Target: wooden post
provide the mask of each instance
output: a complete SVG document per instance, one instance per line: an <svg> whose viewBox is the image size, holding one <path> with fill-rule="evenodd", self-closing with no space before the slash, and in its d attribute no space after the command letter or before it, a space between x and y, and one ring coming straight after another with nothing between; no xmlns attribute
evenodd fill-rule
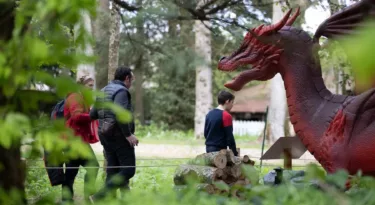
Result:
<svg viewBox="0 0 375 205"><path fill-rule="evenodd" d="M292 168L292 160L291 149L289 148L287 148L283 150L284 160L284 169L288 169L291 170Z"/></svg>

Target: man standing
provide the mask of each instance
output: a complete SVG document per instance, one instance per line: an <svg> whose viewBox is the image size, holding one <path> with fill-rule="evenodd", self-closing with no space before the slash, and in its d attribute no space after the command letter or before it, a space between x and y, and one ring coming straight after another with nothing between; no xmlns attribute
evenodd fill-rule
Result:
<svg viewBox="0 0 375 205"><path fill-rule="evenodd" d="M91 197L92 202L93 200L102 198L109 192L115 192L117 188L128 189L129 181L135 174L135 165L136 163L134 146L138 145L138 140L134 134L135 128L133 119L130 123L122 123L116 120L116 116L111 110L100 108L94 108L90 112L90 117L99 120L99 126L98 131L100 140L105 152L108 167L107 170L107 178L105 187L97 193ZM105 97L96 99L99 102L114 102L132 113L133 111L129 89L134 79L130 68L122 66L116 69L113 82L112 80L111 82L101 90L105 93ZM130 166L132 167L120 168L110 168L113 166ZM113 176L118 176L118 178L113 181Z"/></svg>

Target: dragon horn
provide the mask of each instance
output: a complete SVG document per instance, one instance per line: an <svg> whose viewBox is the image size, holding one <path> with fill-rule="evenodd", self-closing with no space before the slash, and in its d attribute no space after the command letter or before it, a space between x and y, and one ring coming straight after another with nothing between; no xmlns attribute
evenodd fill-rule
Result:
<svg viewBox="0 0 375 205"><path fill-rule="evenodd" d="M300 12L300 7L297 7L297 10L294 14L287 22L285 25L288 26L292 26L292 25L298 16L299 16Z"/></svg>
<svg viewBox="0 0 375 205"><path fill-rule="evenodd" d="M263 27L261 31L260 30L260 35L266 35L275 31L277 31L281 29L287 22L292 10L290 9L280 21L276 24L270 25Z"/></svg>

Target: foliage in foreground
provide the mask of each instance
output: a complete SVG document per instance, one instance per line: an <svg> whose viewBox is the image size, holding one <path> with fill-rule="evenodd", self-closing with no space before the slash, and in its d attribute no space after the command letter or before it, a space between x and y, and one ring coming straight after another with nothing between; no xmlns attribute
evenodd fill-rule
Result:
<svg viewBox="0 0 375 205"><path fill-rule="evenodd" d="M223 194L211 195L202 192L198 192L192 184L188 185L188 189L181 191L176 191L173 187L173 174L176 167L144 167L142 166L177 165L186 162L183 160L138 160L137 164L139 167L135 176L131 181L131 191L125 195L119 194L117 198L109 198L95 204L103 204L110 205L131 203L135 204L187 204L249 204L289 204L293 205L306 204L336 204L340 205L345 204L371 204L375 203L375 179L368 177L353 177L353 187L345 192L345 185L348 175L344 172L339 172L336 174L327 176L323 170L315 165L310 165L306 167L305 183L286 183L275 186L263 185L261 179L252 185L243 189L242 196L247 199L241 200ZM52 187L50 186L44 169L30 169L33 167L44 167L40 162L29 164L27 183L27 193L30 204L54 204L60 200L61 196L61 187ZM76 200L76 204L83 204L83 169L81 169L75 183ZM259 167L252 168L246 167L249 179L255 181L259 174ZM98 177L97 184L99 189L103 185L102 168ZM316 183L321 184L321 188L316 188L308 184L313 178ZM263 167L260 179L272 168L267 168ZM224 185L221 185L221 189L230 189Z"/></svg>

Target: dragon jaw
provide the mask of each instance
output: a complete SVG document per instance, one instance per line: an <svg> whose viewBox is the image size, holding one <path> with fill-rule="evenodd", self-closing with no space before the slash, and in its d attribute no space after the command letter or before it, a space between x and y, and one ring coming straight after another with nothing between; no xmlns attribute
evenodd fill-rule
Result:
<svg viewBox="0 0 375 205"><path fill-rule="evenodd" d="M278 63L283 50L278 48L270 43L264 43L267 42L276 42L277 45L281 40L275 40L275 35L283 26L291 26L298 16L301 10L298 8L295 14L290 19L291 10L288 11L281 21L275 24L266 26L262 25L249 31L246 35L240 47L230 56L221 58L218 65L218 69L222 71L233 71L242 66L251 66L252 68L242 72L237 76L223 86L235 91L241 90L245 84L253 80L268 80L275 76L278 71Z"/></svg>

